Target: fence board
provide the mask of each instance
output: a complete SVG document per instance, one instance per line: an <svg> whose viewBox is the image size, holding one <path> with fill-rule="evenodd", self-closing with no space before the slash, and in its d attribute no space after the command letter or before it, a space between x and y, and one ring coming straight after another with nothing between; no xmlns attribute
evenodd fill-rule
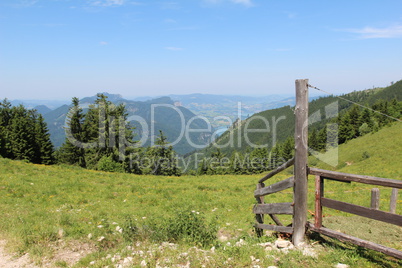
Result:
<svg viewBox="0 0 402 268"><path fill-rule="evenodd" d="M256 198L259 197L274 193L290 188L294 186L294 177L290 177L290 178L283 180L279 182L266 187L255 190L254 195Z"/></svg>
<svg viewBox="0 0 402 268"><path fill-rule="evenodd" d="M261 229L270 230L283 233L287 233L292 234L293 232L293 227L279 226L274 225L260 224L255 224L254 227L257 228Z"/></svg>
<svg viewBox="0 0 402 268"><path fill-rule="evenodd" d="M310 168L309 170L309 174L314 175L318 175L325 178L330 178L342 181L350 181L362 183L367 184L376 185L395 188L402 189L402 180L397 180L382 178L368 176L351 174L343 173L332 171L325 170L314 168Z"/></svg>
<svg viewBox="0 0 402 268"><path fill-rule="evenodd" d="M330 208L357 215L365 217L384 222L390 223L395 225L402 226L402 216L400 215L390 213L360 206L347 203L339 201L326 198L321 198L321 205Z"/></svg>
<svg viewBox="0 0 402 268"><path fill-rule="evenodd" d="M254 206L253 211L254 214L280 214L293 215L293 208L292 203L273 203L271 204L258 204Z"/></svg>
<svg viewBox="0 0 402 268"><path fill-rule="evenodd" d="M288 161L269 173L261 179L260 178L259 183L261 183L270 178L274 176L284 170L293 165L295 161L295 159L294 157Z"/></svg>
<svg viewBox="0 0 402 268"><path fill-rule="evenodd" d="M395 215L396 211L396 207L398 196L398 189L393 188L391 193L390 204L390 213L394 213Z"/></svg>
<svg viewBox="0 0 402 268"><path fill-rule="evenodd" d="M308 226L310 230L335 238L340 240L340 241L353 243L353 244L367 248L381 252L393 257L397 258L402 259L402 252L392 248L386 247L382 245L376 244L372 242L364 240L342 233L331 230L323 227L319 228L317 228L311 223L309 223Z"/></svg>

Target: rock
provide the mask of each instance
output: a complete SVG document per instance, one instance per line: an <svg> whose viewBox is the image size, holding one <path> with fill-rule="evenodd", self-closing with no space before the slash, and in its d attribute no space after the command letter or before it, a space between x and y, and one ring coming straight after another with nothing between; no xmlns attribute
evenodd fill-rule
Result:
<svg viewBox="0 0 402 268"><path fill-rule="evenodd" d="M144 260L142 260L140 264L141 267L146 267L147 265L146 261Z"/></svg>
<svg viewBox="0 0 402 268"><path fill-rule="evenodd" d="M240 247L246 245L246 242L242 239L239 240L239 241L235 243L235 246Z"/></svg>
<svg viewBox="0 0 402 268"><path fill-rule="evenodd" d="M338 268L347 268L350 266L345 264L339 263L337 264L333 267Z"/></svg>
<svg viewBox="0 0 402 268"><path fill-rule="evenodd" d="M291 242L286 240L278 239L279 240L275 241L275 246L278 248L288 248L291 244Z"/></svg>

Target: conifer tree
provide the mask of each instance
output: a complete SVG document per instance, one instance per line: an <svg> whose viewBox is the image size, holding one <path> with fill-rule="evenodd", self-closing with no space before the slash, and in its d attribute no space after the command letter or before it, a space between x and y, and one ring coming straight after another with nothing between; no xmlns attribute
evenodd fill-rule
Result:
<svg viewBox="0 0 402 268"><path fill-rule="evenodd" d="M181 176L181 171L177 164L176 158L176 154L172 146L167 146L168 142L166 137L160 129L159 137L158 135L155 146L149 148L147 152L147 156L151 161L151 173L155 175L176 176Z"/></svg>
<svg viewBox="0 0 402 268"><path fill-rule="evenodd" d="M60 162L75 165L82 167L86 167L85 154L85 150L82 145L82 143L85 139L85 134L83 131L83 120L84 116L82 108L79 105L79 99L73 96L72 101L72 106L67 117L67 130L66 128L67 135L66 139L64 143L61 147L58 152L58 159Z"/></svg>
<svg viewBox="0 0 402 268"><path fill-rule="evenodd" d="M37 162L39 163L48 165L54 163L54 159L53 152L54 152L53 145L51 142L50 137L50 133L49 135L47 125L45 122L42 115L40 114L39 114L36 121L35 130L35 138L37 146L36 156L38 160Z"/></svg>

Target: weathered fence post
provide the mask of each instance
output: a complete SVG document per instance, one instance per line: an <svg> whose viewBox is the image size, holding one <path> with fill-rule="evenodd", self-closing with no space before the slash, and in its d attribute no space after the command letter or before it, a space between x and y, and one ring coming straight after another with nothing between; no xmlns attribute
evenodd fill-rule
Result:
<svg viewBox="0 0 402 268"><path fill-rule="evenodd" d="M390 213L394 213L395 215L396 211L396 207L398 196L398 190L397 188L393 188L392 191L390 201Z"/></svg>
<svg viewBox="0 0 402 268"><path fill-rule="evenodd" d="M307 143L308 137L308 79L300 79L295 81L296 87L296 96L295 119L295 153L294 176L295 180L294 191L294 209L293 226L294 230L292 240L293 244L297 246L304 241L307 219L307 195L308 191L307 176L307 167L308 147Z"/></svg>
<svg viewBox="0 0 402 268"><path fill-rule="evenodd" d="M380 195L380 190L377 188L373 188L371 191L371 208L374 209L378 210L379 209Z"/></svg>

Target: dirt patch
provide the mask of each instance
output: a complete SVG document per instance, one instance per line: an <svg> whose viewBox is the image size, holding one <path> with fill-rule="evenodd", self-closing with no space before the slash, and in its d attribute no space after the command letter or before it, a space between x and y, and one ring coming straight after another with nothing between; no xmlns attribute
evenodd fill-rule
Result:
<svg viewBox="0 0 402 268"><path fill-rule="evenodd" d="M4 250L5 244L6 246L6 241L2 240L0 240L0 267L15 268L38 268L38 266L34 265L28 253L24 255L19 257L19 256L12 255L8 253Z"/></svg>
<svg viewBox="0 0 402 268"><path fill-rule="evenodd" d="M95 251L95 247L93 245L76 241L70 241L67 243L63 241L59 241L59 243L54 247L54 251L53 262L62 261L66 262L69 266L73 265L79 261L82 258L91 253Z"/></svg>
<svg viewBox="0 0 402 268"><path fill-rule="evenodd" d="M72 266L78 262L82 258L91 253L95 251L95 246L90 244L76 241L71 241L67 242L60 240L55 244L50 246L53 250L53 256L50 258L46 258L42 259L41 267L54 267L55 262L65 262L68 266ZM0 267L15 268L39 268L39 266L35 265L30 256L28 252L22 256L14 255L5 251L6 241L4 240L0 240Z"/></svg>

